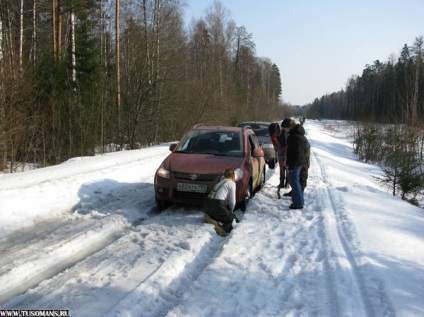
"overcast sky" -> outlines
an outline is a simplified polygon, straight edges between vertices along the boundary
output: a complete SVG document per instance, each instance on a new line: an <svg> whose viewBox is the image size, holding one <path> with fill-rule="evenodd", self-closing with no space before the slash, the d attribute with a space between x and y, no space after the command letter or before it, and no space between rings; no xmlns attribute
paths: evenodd
<svg viewBox="0 0 424 317"><path fill-rule="evenodd" d="M344 89L347 81L352 75L361 75L366 64L372 64L376 59L386 63L392 54L397 58L404 44L412 45L417 37L424 35L424 0L261 0L221 0L224 7L230 11L230 15L238 27L243 26L252 34L258 56L270 58L278 67L281 73L283 96L284 101L293 105L309 103L323 95ZM206 9L212 5L213 0L186 0L185 16L188 23L194 18L204 17Z"/></svg>

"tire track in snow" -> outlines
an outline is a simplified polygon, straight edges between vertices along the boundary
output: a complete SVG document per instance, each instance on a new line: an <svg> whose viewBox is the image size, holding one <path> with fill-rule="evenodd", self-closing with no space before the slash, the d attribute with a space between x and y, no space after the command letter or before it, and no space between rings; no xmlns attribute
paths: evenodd
<svg viewBox="0 0 424 317"><path fill-rule="evenodd" d="M323 219L323 223L328 246L329 264L331 272L330 280L332 285L337 306L337 314L351 316L371 316L366 307L369 306L360 283L361 278L358 272L355 261L343 236L340 222L338 215L337 206L334 201L334 194L331 189L331 185L325 169L315 151L311 157L316 162L313 165L318 167L318 172L322 182L317 186L319 201L322 207ZM350 299L345 295L351 294Z"/></svg>
<svg viewBox="0 0 424 317"><path fill-rule="evenodd" d="M280 306L280 311L267 311L271 315L316 315L318 311L327 316L334 315L330 296L324 290L330 289L328 280L322 272L326 271L326 257L324 251L325 241L322 237L323 233L322 215L308 206L303 211L287 209L291 201L289 197L277 198L275 186L262 194L272 199L266 207L264 213L267 217L276 216L279 229L281 230L281 238L278 237L278 232L269 231L271 237L278 238L270 242L271 248L265 246L260 249L268 249L276 258L266 263L271 268L270 273L277 278L276 296L270 296L271 307ZM273 182L279 184L279 174L277 170L272 177ZM272 243L276 243L277 250L272 249ZM275 212L269 209L275 205ZM307 198L311 194L308 189ZM281 195L286 191L281 191Z"/></svg>
<svg viewBox="0 0 424 317"><path fill-rule="evenodd" d="M2 272L0 276L0 304L1 304L33 287L37 286L41 282L54 276L84 259L96 253L117 239L122 231L126 230L127 225L118 217L108 217L105 221L99 222L92 221L87 231L87 226L83 226L81 231L73 232L71 236L65 236L61 233L59 238L52 235L36 244L36 249L31 246L24 251L16 251L19 257L6 263L2 263Z"/></svg>
<svg viewBox="0 0 424 317"><path fill-rule="evenodd" d="M291 201L289 197L282 196L285 191L281 192L282 199L276 199L276 187L267 189L263 194L271 198L267 210L276 203L277 207L275 214L280 222L282 232L281 239L277 239L281 245L282 253L272 263L273 272L280 272L275 305L282 305L281 310L277 315L314 315L321 314L325 316L337 316L333 302L334 292L327 292L332 290L331 283L328 277L330 269L326 253L327 245L324 229L322 213L317 211L315 200L310 201L315 192L314 180L311 174L310 183L305 193L306 205L302 211L296 210L287 210ZM278 171L273 174L272 180L278 185L279 179ZM266 211L267 216L270 217L270 211ZM272 311L272 315L277 314Z"/></svg>
<svg viewBox="0 0 424 317"><path fill-rule="evenodd" d="M64 264L46 265L41 273L29 280L22 280L22 286L17 285L4 294L0 303L4 303L7 308L29 307L33 309L48 307L78 307L74 313L79 316L83 313L90 312L94 302L98 313L114 315L113 313L125 312L127 308L133 308L135 304L145 316L165 315L167 310L178 304L183 296L186 280L195 280L212 260L225 241L201 220L197 220L194 224L186 224L184 218L190 217L185 210L181 211L175 208L159 214L150 214L148 218L130 226L126 221L122 230L117 230L110 241L98 241L98 247L94 249L94 245L85 239L87 251L79 250L76 242L64 232L60 238L57 233L51 235L50 240L55 245L48 246L49 237L39 242L37 248L42 250L51 249L52 252L45 251L47 256L54 256L55 252L60 255L65 247L75 247L79 254ZM25 257L25 261L13 270L25 271L24 265L43 265L43 256L39 261L36 255L31 253ZM115 291L107 292L108 289L123 289L117 297ZM181 225L185 226L185 235L181 236ZM83 225L85 229L94 227L91 223ZM147 295L140 301L140 292ZM83 231L78 234L73 230L74 235L84 235ZM177 270L179 274L168 274ZM199 219L197 212L194 218ZM107 219L113 216L107 216L102 219ZM85 294L83 299L80 294Z"/></svg>
<svg viewBox="0 0 424 317"><path fill-rule="evenodd" d="M330 282L333 288L333 295L336 300L337 306L337 315L356 316L390 316L394 315L391 305L388 301L388 297L379 279L371 272L372 276L368 278L360 266L364 264L363 258L359 250L354 227L344 210L341 194L332 186L330 177L315 150L310 158L315 161L311 166L317 166L320 180L317 185L317 189L318 193L316 197L321 205L323 216L324 234L328 245L329 267L331 271ZM377 308L371 304L376 301L370 301L370 297L378 297L382 305ZM376 294L370 293L376 290Z"/></svg>
<svg viewBox="0 0 424 317"><path fill-rule="evenodd" d="M145 195L140 198L140 192L147 188L153 176L142 177L141 181L148 184L121 184L107 180L110 184L101 179L96 179L98 172L115 173L113 156L120 153L112 153L105 156L100 165L94 156L83 160L93 161L86 169L85 164L75 172L75 168L63 169L63 166L46 168L44 173L37 179L31 179L26 183L19 183L19 188L38 191L40 187L56 184L66 187L68 183L74 183L73 179L78 179L77 185L74 190L80 192L80 200L77 205L62 213L60 217L46 221L34 221L31 226L25 226L4 236L0 237L0 282L8 279L15 282L7 284L0 284L0 304L30 289L72 267L90 257L105 248L127 232L129 227L139 225L145 219L132 216L134 210L147 210L148 217L152 216L154 201L146 199ZM132 154L133 159L127 158L123 163L127 169L136 170L158 165L168 150L164 150L164 146L160 146L148 156L143 156L142 163L137 150ZM122 164L116 168L117 173L123 168ZM37 274L28 274L29 270L33 272L35 267ZM97 182L104 187L99 191ZM73 249L73 255L69 254L68 249ZM14 189L13 185L4 189ZM64 172L56 174L57 169ZM123 215L119 215L123 207ZM129 209L131 213L124 213ZM109 162L108 157L112 158Z"/></svg>
<svg viewBox="0 0 424 317"><path fill-rule="evenodd" d="M216 235L211 226L202 221L202 225L185 225L184 236L181 235L181 228L171 226L166 230L172 230L160 237L155 244L155 247L162 250L169 251L163 257L163 261L157 261L158 265L149 277L141 281L129 292L106 311L105 316L125 316L134 312L135 310L144 316L165 316L174 307L180 304L184 298L187 289L203 272L226 242L226 240ZM173 216L167 213L165 222L161 220L160 224L166 226L174 222L179 215ZM147 227L141 230L151 231L151 218L147 222ZM179 230L178 235L172 234L173 230ZM178 210L171 210L168 213L178 213ZM170 248L171 244L175 247ZM157 234L158 230L154 230ZM139 294L143 294L142 298Z"/></svg>
<svg viewBox="0 0 424 317"><path fill-rule="evenodd" d="M248 210L238 227L231 234L221 251L190 288L185 296L185 302L171 310L167 316L181 316L194 313L189 309L195 307L195 315L204 316L228 315L239 316L314 316L319 312L326 316L336 316L326 293L327 287L323 287L324 278L322 274L325 256L323 252L321 233L320 214L295 210L288 210L289 198L277 199L276 187L271 184L278 183L278 169L271 174L266 186L249 202ZM207 291L209 302L208 307L197 307L196 303L203 300L202 295ZM211 277L218 272L225 272L223 279L216 278L213 289L209 285ZM257 232L266 232L268 239L263 236ZM237 241L246 241L246 244L232 243ZM232 308L229 310L220 310L221 307ZM225 288L225 297L221 294Z"/></svg>

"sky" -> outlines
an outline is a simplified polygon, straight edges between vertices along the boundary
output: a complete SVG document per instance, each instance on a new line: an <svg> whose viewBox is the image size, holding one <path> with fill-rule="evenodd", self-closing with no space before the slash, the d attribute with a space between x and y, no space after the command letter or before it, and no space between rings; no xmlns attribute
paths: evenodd
<svg viewBox="0 0 424 317"><path fill-rule="evenodd" d="M290 210L291 199L285 196L278 200L276 189L279 182L279 168L266 170L266 184L250 200L244 213L236 209L240 221L226 238L217 235L212 225L208 224L200 207L172 206L160 213L156 211L153 184L156 170L169 153L169 143L141 149L111 153L89 157L76 157L58 165L14 174L0 174L0 310L69 310L69 316L88 317L216 317L338 316L353 317L424 317L424 210L391 195L391 190L376 180L384 174L378 166L358 161L352 152L352 126L345 122L307 120L304 125L312 150L304 210Z"/></svg>
<svg viewBox="0 0 424 317"><path fill-rule="evenodd" d="M349 78L353 75L361 75L366 64L371 65L376 59L386 63L393 54L397 57L405 44L412 45L416 37L424 36L424 1L420 0L274 0L222 0L224 7L228 9L237 26L243 26L252 34L258 56L270 58L278 67L281 75L283 100L293 105L301 105L309 103L323 95L344 89ZM204 17L206 9L211 6L213 0L186 0L185 17L188 23L194 18Z"/></svg>

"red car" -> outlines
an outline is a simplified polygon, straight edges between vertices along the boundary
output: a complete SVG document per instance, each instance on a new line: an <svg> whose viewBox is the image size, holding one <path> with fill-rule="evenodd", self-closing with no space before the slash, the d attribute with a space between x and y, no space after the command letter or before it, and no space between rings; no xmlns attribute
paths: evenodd
<svg viewBox="0 0 424 317"><path fill-rule="evenodd" d="M253 130L249 127L236 127L197 125L185 135L178 144L170 144L171 153L162 163L156 172L154 181L155 199L158 209L162 210L174 203L201 205L213 187L220 179L225 169L230 168L234 170L236 175L236 207L244 211L249 200L255 191L261 188L265 181L266 164L264 158L264 153Z"/></svg>

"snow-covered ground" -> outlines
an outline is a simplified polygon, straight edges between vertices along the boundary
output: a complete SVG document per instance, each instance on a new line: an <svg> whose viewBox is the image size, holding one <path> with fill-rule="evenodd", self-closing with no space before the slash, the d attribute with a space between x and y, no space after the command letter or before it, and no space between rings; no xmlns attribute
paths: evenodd
<svg viewBox="0 0 424 317"><path fill-rule="evenodd" d="M308 120L304 126L313 148L304 210L289 210L290 198L277 199L278 170L267 170L267 184L250 202L242 220L227 238L218 237L210 224L205 223L201 209L193 207L173 207L158 214L154 204L153 180L156 169L168 153L168 144L140 150L107 154L102 156L78 158L57 166L15 174L0 174L0 309L69 309L70 316L367 316L424 316L424 212L394 196L372 177L383 174L378 167L357 161L352 154L352 145L342 133L334 133L324 129L325 123Z"/></svg>

